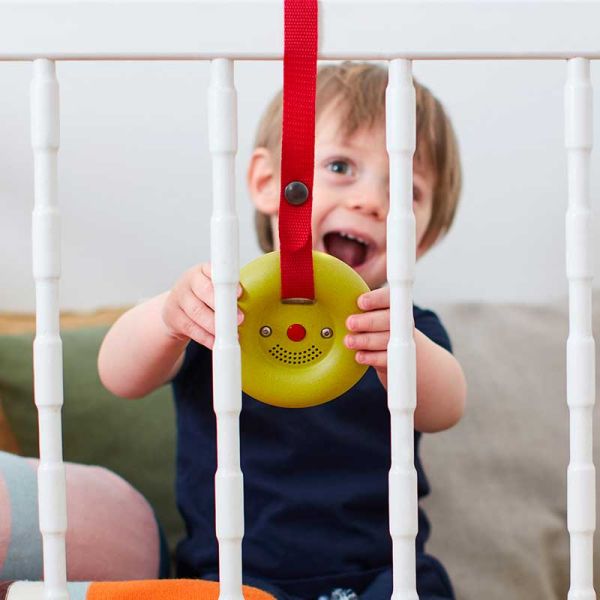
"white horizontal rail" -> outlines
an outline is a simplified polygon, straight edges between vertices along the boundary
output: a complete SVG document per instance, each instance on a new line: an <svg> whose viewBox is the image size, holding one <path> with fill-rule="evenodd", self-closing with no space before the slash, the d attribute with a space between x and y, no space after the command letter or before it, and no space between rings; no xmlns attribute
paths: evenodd
<svg viewBox="0 0 600 600"><path fill-rule="evenodd" d="M283 52L283 0L94 0L63 1L0 0L0 60L31 60L42 57L52 59L281 59ZM321 0L319 4L320 24L319 57L323 59L391 59L395 58L426 59L524 58L563 59L577 57L600 58L600 2L592 0L510 0L500 1L464 0Z"/></svg>

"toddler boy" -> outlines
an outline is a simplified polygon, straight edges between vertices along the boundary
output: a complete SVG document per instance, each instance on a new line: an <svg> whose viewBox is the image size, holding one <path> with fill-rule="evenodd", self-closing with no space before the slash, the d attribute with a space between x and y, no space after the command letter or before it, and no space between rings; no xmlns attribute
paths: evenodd
<svg viewBox="0 0 600 600"><path fill-rule="evenodd" d="M317 81L315 159L312 220L313 248L338 257L357 271L372 289L357 300L363 312L348 317L345 345L356 352L356 361L372 367L354 387L332 402L295 411L266 405L244 394L241 417L241 456L245 487L245 533L243 545L245 581L273 593L279 600L292 600L358 596L363 600L382 600L391 596L391 541L388 528L388 473L390 466L390 430L386 396L389 329L389 291L386 284L386 219L389 203L388 160L385 144L385 94L387 71L372 64L344 63L320 68ZM170 290L132 309L117 321L105 338L99 357L100 376L105 385L117 395L136 398L172 380L177 409L178 441L177 495L188 533L176 551L179 577L217 578L218 558L214 524L214 475L216 463L216 429L212 403L211 349L214 342L214 298L209 264L201 264L187 271ZM451 227L460 191L460 164L453 129L439 102L417 82L417 149L414 160L414 206L418 259ZM415 412L415 456L419 498L429 492L417 450L421 434L452 427L461 417L465 398L465 380L442 324L433 312L414 307L417 366L417 406ZM261 121L248 172L248 189L255 205L259 242L266 252L277 248L277 218L280 192L279 171L282 100L280 93L271 103ZM421 600L454 598L451 585L442 564L424 552L430 524L421 510L417 540L417 589Z"/></svg>

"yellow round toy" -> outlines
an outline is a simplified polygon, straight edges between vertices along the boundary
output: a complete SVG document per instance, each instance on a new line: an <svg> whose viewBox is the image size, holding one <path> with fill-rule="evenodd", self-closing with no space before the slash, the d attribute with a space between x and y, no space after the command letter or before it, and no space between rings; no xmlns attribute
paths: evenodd
<svg viewBox="0 0 600 600"><path fill-rule="evenodd" d="M359 380L367 370L367 366L358 364L355 359L355 352L347 349L342 341L347 333L345 322L350 314L361 312L356 303L358 296L370 290L368 286L352 268L340 260L324 253L313 251L315 298L312 304L290 304L281 301L280 252L272 252L264 255L243 267L239 276L243 291L238 303L245 316L239 331L242 360L242 390L257 400L280 407L298 408L318 405L340 396Z"/></svg>

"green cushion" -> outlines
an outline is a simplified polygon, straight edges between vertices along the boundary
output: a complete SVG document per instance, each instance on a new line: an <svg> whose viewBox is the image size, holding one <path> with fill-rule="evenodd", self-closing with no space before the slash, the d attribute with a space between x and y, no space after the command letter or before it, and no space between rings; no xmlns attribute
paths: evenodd
<svg viewBox="0 0 600 600"><path fill-rule="evenodd" d="M174 492L175 460L175 418L171 390L166 386L139 400L125 400L112 395L101 385L97 372L96 362L100 344L108 327L90 327L62 331L64 380L63 439L64 457L66 461L104 466L121 475L143 494L153 506L166 533L171 548L184 531L176 507ZM32 350L33 334L0 335L0 397L4 410L24 455L38 456L37 412L33 401Z"/></svg>

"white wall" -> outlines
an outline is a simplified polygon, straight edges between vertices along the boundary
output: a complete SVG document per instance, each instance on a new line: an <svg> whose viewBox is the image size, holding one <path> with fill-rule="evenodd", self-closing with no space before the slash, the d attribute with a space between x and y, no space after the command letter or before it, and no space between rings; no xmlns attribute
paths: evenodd
<svg viewBox="0 0 600 600"><path fill-rule="evenodd" d="M61 97L60 201L63 223L63 272L61 292L63 308L89 308L129 303L167 289L185 268L208 258L211 172L207 144L206 90L209 64L187 62L61 63L57 66ZM566 205L566 163L563 143L563 95L565 63L557 61L535 62L420 62L415 64L415 75L443 100L454 122L462 151L465 185L457 220L448 237L419 262L415 299L425 305L458 300L543 302L566 294L564 267L564 213ZM34 306L30 243L30 218L32 206L32 156L29 139L29 63L0 63L0 310L31 310ZM258 255L252 222L252 209L244 186L245 169L260 112L281 83L281 63L240 63L235 67L239 104L238 205L242 222L242 263ZM600 221L595 207L594 254L600 255ZM598 207L600 181L597 168L592 181L593 199ZM600 67L594 64L591 71L596 86L600 86ZM600 145L600 120L597 116L595 138ZM595 105L600 116L600 94L597 90Z"/></svg>

